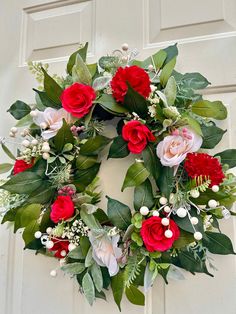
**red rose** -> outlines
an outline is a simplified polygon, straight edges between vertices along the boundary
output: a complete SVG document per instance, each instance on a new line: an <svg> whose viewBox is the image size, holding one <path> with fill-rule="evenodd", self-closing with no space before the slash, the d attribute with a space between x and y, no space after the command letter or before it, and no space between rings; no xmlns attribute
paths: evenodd
<svg viewBox="0 0 236 314"><path fill-rule="evenodd" d="M85 85L78 83L74 83L74 84L67 88L62 92L61 99L63 108L74 116L78 118L81 118L87 114L90 110L93 104L92 103L96 96L94 89L91 86Z"/></svg>
<svg viewBox="0 0 236 314"><path fill-rule="evenodd" d="M128 149L129 149L131 153L138 154L142 152L145 148L147 145L149 141L155 141L156 139L155 137L148 128L148 127L143 124L139 121L135 120L131 120L133 121L128 122L123 126L122 131L122 136L125 141L128 141Z"/></svg>
<svg viewBox="0 0 236 314"><path fill-rule="evenodd" d="M28 169L32 167L33 167L34 163L33 159L30 163L28 163L23 160L16 160L14 166L13 171L14 175L15 175Z"/></svg>
<svg viewBox="0 0 236 314"><path fill-rule="evenodd" d="M177 225L173 220L169 219L169 226L165 226L161 224L161 222L162 218L155 216L152 217L147 219L142 223L141 231L141 235L146 248L149 252L160 251L162 252L167 250L171 248L174 242L174 241L178 239L180 235L180 233L179 229ZM165 235L165 231L169 229L173 234L171 238L167 238Z"/></svg>
<svg viewBox="0 0 236 314"><path fill-rule="evenodd" d="M205 153L189 153L187 155L184 167L189 177L194 178L201 176L204 178L206 177L206 178L211 180L210 187L214 185L218 185L224 181L222 180L226 177L225 176L223 172L222 167L218 159L211 156Z"/></svg>
<svg viewBox="0 0 236 314"><path fill-rule="evenodd" d="M143 69L138 67L139 66L131 66L129 67L124 67L126 68L119 67L113 78L112 77L111 85L113 96L116 100L118 102L124 102L124 98L127 92L128 88L127 82L128 83L129 83L132 88L146 99L149 95L151 91L150 84L150 80L148 75Z"/></svg>
<svg viewBox="0 0 236 314"><path fill-rule="evenodd" d="M68 196L58 196L54 203L52 204L51 209L50 217L53 222L57 223L62 220L66 220L72 217L74 213L75 209L74 208L74 204L71 199L71 197L67 195Z"/></svg>
<svg viewBox="0 0 236 314"><path fill-rule="evenodd" d="M50 249L48 250L55 252L54 255L55 257L59 258L63 258L67 255L69 251L68 247L69 245L69 241L65 241L64 239L52 239L52 240L54 243L53 247Z"/></svg>

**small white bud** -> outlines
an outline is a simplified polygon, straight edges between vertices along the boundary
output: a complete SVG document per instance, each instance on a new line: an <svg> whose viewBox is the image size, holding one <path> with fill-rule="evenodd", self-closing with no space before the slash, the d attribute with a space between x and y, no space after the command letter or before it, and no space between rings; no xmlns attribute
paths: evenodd
<svg viewBox="0 0 236 314"><path fill-rule="evenodd" d="M15 137L15 133L11 132L9 132L9 136L11 137Z"/></svg>
<svg viewBox="0 0 236 314"><path fill-rule="evenodd" d="M50 273L50 276L55 277L57 276L57 271L56 270L52 270Z"/></svg>
<svg viewBox="0 0 236 314"><path fill-rule="evenodd" d="M166 230L164 234L166 238L171 238L173 236L173 232L172 231L168 229L169 230Z"/></svg>
<svg viewBox="0 0 236 314"><path fill-rule="evenodd" d="M128 44L127 43L123 43L121 48L122 48L123 51L127 51L129 48Z"/></svg>
<svg viewBox="0 0 236 314"><path fill-rule="evenodd" d="M24 147L29 147L30 146L30 142L28 140L24 140L23 139L22 144Z"/></svg>
<svg viewBox="0 0 236 314"><path fill-rule="evenodd" d="M42 234L40 231L36 231L34 235L36 239L37 239L41 238Z"/></svg>
<svg viewBox="0 0 236 314"><path fill-rule="evenodd" d="M53 230L52 227L49 227L46 229L46 233L50 235L51 234Z"/></svg>
<svg viewBox="0 0 236 314"><path fill-rule="evenodd" d="M199 220L198 219L197 217L191 217L191 219L190 220L193 225L197 225Z"/></svg>
<svg viewBox="0 0 236 314"><path fill-rule="evenodd" d="M213 199L211 199L210 201L209 199L208 206L211 208L216 208L218 205L217 201Z"/></svg>
<svg viewBox="0 0 236 314"><path fill-rule="evenodd" d="M47 153L50 151L50 146L49 145L45 145L43 144L42 148L42 152Z"/></svg>
<svg viewBox="0 0 236 314"><path fill-rule="evenodd" d="M152 215L158 217L159 216L159 212L156 210L155 209L152 213Z"/></svg>
<svg viewBox="0 0 236 314"><path fill-rule="evenodd" d="M62 250L61 253L60 253L62 257L65 257L67 253L66 252L65 250Z"/></svg>
<svg viewBox="0 0 236 314"><path fill-rule="evenodd" d="M148 215L149 211L149 208L145 206L143 206L140 208L140 212L143 216Z"/></svg>
<svg viewBox="0 0 236 314"><path fill-rule="evenodd" d="M162 225L167 226L169 225L169 219L167 218L162 218L161 223Z"/></svg>
<svg viewBox="0 0 236 314"><path fill-rule="evenodd" d="M38 145L38 140L37 139L33 139L31 142L32 145L34 146Z"/></svg>
<svg viewBox="0 0 236 314"><path fill-rule="evenodd" d="M52 241L47 241L46 244L46 248L49 249L53 248L54 244L54 242Z"/></svg>
<svg viewBox="0 0 236 314"><path fill-rule="evenodd" d="M219 192L219 186L217 185L213 185L212 187L212 191L216 193Z"/></svg>
<svg viewBox="0 0 236 314"><path fill-rule="evenodd" d="M167 198L163 197L162 196L159 200L160 204L163 205L167 204L168 201Z"/></svg>
<svg viewBox="0 0 236 314"><path fill-rule="evenodd" d="M177 216L181 218L184 218L187 214L187 210L185 208L181 207L177 209L179 210L176 211Z"/></svg>
<svg viewBox="0 0 236 314"><path fill-rule="evenodd" d="M127 62L128 58L127 56L122 56L122 58L121 58L123 62Z"/></svg>
<svg viewBox="0 0 236 314"><path fill-rule="evenodd" d="M202 239L202 233L200 232L195 232L194 235L194 239L198 241Z"/></svg>
<svg viewBox="0 0 236 314"><path fill-rule="evenodd" d="M48 126L46 122L42 122L41 124L40 122L40 128L42 129L46 129L47 127Z"/></svg>
<svg viewBox="0 0 236 314"><path fill-rule="evenodd" d="M200 196L200 192L198 190L194 189L195 190L191 190L190 193L191 197L196 198L198 198Z"/></svg>
<svg viewBox="0 0 236 314"><path fill-rule="evenodd" d="M17 133L18 132L18 128L17 127L13 127L9 130L13 133Z"/></svg>
<svg viewBox="0 0 236 314"><path fill-rule="evenodd" d="M48 158L49 160L50 156L46 151L45 154L44 152L42 156L43 158L43 159L47 160Z"/></svg>
<svg viewBox="0 0 236 314"><path fill-rule="evenodd" d="M164 210L166 213L170 213L171 209L169 206L166 206L165 205Z"/></svg>

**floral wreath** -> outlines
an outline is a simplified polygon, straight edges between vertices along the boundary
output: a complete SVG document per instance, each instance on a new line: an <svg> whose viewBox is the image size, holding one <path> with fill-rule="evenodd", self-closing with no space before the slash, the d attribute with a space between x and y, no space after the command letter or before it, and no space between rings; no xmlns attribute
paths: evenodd
<svg viewBox="0 0 236 314"><path fill-rule="evenodd" d="M207 254L235 254L230 239L220 231L219 220L229 218L236 213L230 210L236 198L235 192L236 182L234 174L228 170L236 166L236 149L228 149L212 156L203 149L213 149L221 140L226 131L216 125L215 120L227 119L227 110L221 101L205 101L199 91L211 84L199 73L182 74L174 70L178 53L176 44L161 50L142 61L135 60L137 50L130 51L127 44L123 44L121 49L99 59L98 63L86 64L87 43L70 56L65 77L49 76L47 64L29 62L29 68L43 85L34 90L36 94L35 104L30 105L18 100L7 110L17 121L16 126L11 128L9 137L1 138L2 149L15 162L0 164L0 173L9 172L7 179L1 180L0 200L3 217L2 223L11 222L14 226L14 232L21 228L25 248L60 259L60 269L76 278L82 292L91 305L96 298L106 299L105 290L111 287L115 301L119 308L124 293L132 304L144 305L145 297L139 287L144 286L144 293L150 288L158 274L162 276L165 282L174 277L182 278L181 268L193 273L204 273L213 277L208 268L214 268ZM102 161L101 151L110 144L108 158L124 158L132 153L136 157L135 162L128 168L121 190L134 187L133 208L107 196L107 210L99 208L100 197L98 172ZM105 123L117 116L117 136L113 138L105 137ZM11 142L17 143L17 136L19 145L16 158L7 146ZM58 270L52 270L50 274L55 277Z"/></svg>

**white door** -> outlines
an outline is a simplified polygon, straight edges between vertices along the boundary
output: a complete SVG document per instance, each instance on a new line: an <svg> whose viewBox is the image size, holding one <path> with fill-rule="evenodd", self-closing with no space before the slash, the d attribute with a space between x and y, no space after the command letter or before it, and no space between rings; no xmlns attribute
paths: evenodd
<svg viewBox="0 0 236 314"><path fill-rule="evenodd" d="M7 129L13 122L5 111L18 98L30 103L33 99L32 87L37 86L26 65L27 60L46 60L50 65L50 72L63 73L66 58L77 46L79 42L90 42L89 56L91 61L104 54L120 47L123 42L128 42L130 46L139 50L141 59L165 46L178 42L180 53L177 66L181 72L189 72L198 71L205 75L213 84L206 90L207 97L222 100L228 105L230 119L220 125L229 130L221 147L217 147L218 152L227 147L236 147L236 0L87 0L82 1L76 0L0 0L0 96L1 112L0 135L7 135ZM5 226L0 226L0 314L7 314L76 314L101 313L105 314L118 313L110 293L107 303L98 300L92 309L78 291L75 281L61 274L54 280L49 275L50 270L56 267L57 261L40 255L36 257L31 251L23 251L23 243L19 235L15 237ZM136 307L123 300L123 313L170 314L201 314L236 314L235 294L236 284L236 259L232 256L215 256L215 264L218 269L213 279L204 275L193 276L185 273L186 281L170 281L169 286L164 286L162 279L158 280L153 289L148 295L145 308ZM112 159L102 171L102 184L106 194L130 203L129 192L118 194L128 161L119 160L119 169ZM236 219L222 223L222 230L232 237L236 247ZM110 171L114 171L117 178L115 184L110 181Z"/></svg>

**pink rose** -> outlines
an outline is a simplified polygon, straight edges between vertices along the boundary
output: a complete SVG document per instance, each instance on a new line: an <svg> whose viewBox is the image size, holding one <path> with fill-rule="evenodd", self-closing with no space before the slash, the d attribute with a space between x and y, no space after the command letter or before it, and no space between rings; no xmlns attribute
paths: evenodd
<svg viewBox="0 0 236 314"><path fill-rule="evenodd" d="M172 135L166 136L163 141L160 142L157 146L157 155L159 158L162 165L170 167L177 166L185 159L188 153L195 152L199 150L202 144L202 138L192 130L185 127L181 129L173 131Z"/></svg>

